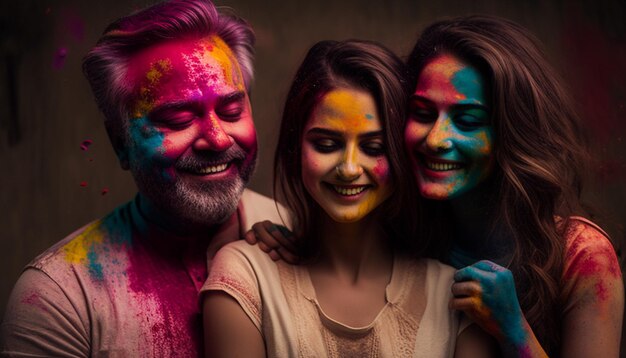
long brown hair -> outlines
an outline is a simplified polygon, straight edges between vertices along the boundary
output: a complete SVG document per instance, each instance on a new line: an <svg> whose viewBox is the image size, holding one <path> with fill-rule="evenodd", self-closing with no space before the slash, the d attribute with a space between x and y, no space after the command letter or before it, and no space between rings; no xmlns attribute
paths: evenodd
<svg viewBox="0 0 626 358"><path fill-rule="evenodd" d="M300 254L302 258L311 258L317 254L319 238L316 231L319 225L322 210L304 187L301 171L301 153L303 130L314 108L329 91L341 86L349 86L363 89L372 95L375 101L384 135L384 141L395 190L390 197L376 209L378 213L385 213L381 218L381 224L391 239L394 246L406 246L404 240L408 240L402 225L407 221L399 218L412 210L408 206L409 196L404 190L410 190L412 184L402 140L405 120L406 102L410 89L406 76L406 69L401 60L390 51L377 43L366 41L350 40L341 42L331 41L321 41L314 45L308 52L296 75L288 94L283 113L274 165L274 196L278 198L291 210L293 231L299 239Z"/></svg>
<svg viewBox="0 0 626 358"><path fill-rule="evenodd" d="M560 318L559 302L560 282L564 259L564 242L561 229L568 225L557 226L554 219L558 216L565 218L582 210L580 203L583 170L588 157L585 141L574 105L560 78L550 65L535 39L527 30L508 20L485 16L469 16L436 22L423 31L407 61L414 85L427 61L443 51L452 53L478 68L487 80L491 96L491 113L495 136L494 150L497 166L494 182L496 216L492 223L503 227L514 240L516 247L510 268L515 276L519 300L527 320L544 348L550 354L557 354L560 338ZM425 215L445 212L447 204L428 202L429 209L425 210ZM445 228L434 229L423 226L422 234L427 236L440 235Z"/></svg>

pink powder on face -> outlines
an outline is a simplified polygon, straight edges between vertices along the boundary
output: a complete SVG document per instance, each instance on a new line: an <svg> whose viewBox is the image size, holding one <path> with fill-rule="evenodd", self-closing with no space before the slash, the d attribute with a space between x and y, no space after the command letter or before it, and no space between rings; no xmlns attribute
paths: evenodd
<svg viewBox="0 0 626 358"><path fill-rule="evenodd" d="M109 191L110 190L106 187L101 190L101 195L106 195Z"/></svg>
<svg viewBox="0 0 626 358"><path fill-rule="evenodd" d="M79 185L82 187L87 187L87 183L86 181L82 181Z"/></svg>
<svg viewBox="0 0 626 358"><path fill-rule="evenodd" d="M387 182L389 178L389 166L387 161L386 158L378 158L376 164L373 169L373 173L378 177L381 182Z"/></svg>
<svg viewBox="0 0 626 358"><path fill-rule="evenodd" d="M415 94L428 98L442 98L441 103L452 104L467 98L463 93L459 93L457 89L452 82L453 77L461 68L458 62L456 62L455 58L447 54L443 54L434 58L429 62L420 76ZM434 87L439 93L432 93ZM429 71L427 75L425 71Z"/></svg>

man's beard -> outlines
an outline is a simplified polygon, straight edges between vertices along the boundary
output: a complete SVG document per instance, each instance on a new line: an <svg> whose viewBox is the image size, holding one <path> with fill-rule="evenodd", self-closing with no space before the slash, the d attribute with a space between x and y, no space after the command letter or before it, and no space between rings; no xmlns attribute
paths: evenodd
<svg viewBox="0 0 626 358"><path fill-rule="evenodd" d="M254 170L256 159L256 151L250 155L235 143L231 148L224 152L219 153L201 154L179 158L175 165L176 172L196 172L200 169L216 164L229 162L231 166L237 166L238 172L236 176L220 180L192 181L184 180L178 176L168 179L161 174L155 174L153 168L147 168L143 162L131 161L130 166L137 185L141 194L146 196L159 210L177 221L178 227L191 230L206 228L224 222L235 212L242 194Z"/></svg>

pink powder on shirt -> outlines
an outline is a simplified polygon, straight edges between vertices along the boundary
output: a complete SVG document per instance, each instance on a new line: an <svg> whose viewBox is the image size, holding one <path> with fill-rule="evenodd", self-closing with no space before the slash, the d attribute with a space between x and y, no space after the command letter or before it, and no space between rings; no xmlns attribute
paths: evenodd
<svg viewBox="0 0 626 358"><path fill-rule="evenodd" d="M37 292L32 292L31 294L25 297L21 300L22 303L31 305L39 308L46 312L48 312L47 308L41 300L41 298Z"/></svg>

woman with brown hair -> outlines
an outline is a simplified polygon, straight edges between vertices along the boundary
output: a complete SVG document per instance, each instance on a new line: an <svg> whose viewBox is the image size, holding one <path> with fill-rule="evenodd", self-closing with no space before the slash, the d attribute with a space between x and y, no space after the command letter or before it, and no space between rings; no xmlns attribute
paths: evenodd
<svg viewBox="0 0 626 358"><path fill-rule="evenodd" d="M588 156L582 129L572 100L531 34L512 21L486 16L468 16L437 22L425 28L407 61L414 90L409 101L409 111L404 138L422 198L416 228L416 240L428 246L429 254L457 268L450 306L462 311L497 339L504 354L513 357L543 357L547 354L566 357L618 357L624 306L624 291L619 264L607 234L597 225L585 218L580 197L585 166ZM275 259L293 260L284 235L265 222L253 226L261 247ZM246 238L252 243L255 239L252 231Z"/></svg>
<svg viewBox="0 0 626 358"><path fill-rule="evenodd" d="M405 118L405 99L411 91L404 79L405 67L393 53L377 44L363 41L323 41L312 47L298 70L286 101L275 158L275 188L293 216L292 227L299 238L292 249L301 257L300 265L291 265L283 261L275 262L262 251L241 241L227 245L218 252L212 264L209 278L203 289L203 296L206 351L208 356L284 357L451 357L456 352L456 356L489 356L488 337L475 326L464 330L460 326L459 317L447 307L455 269L431 259L416 259L408 253L407 234L400 224L400 213L409 206L405 189L413 186L402 141Z"/></svg>
<svg viewBox="0 0 626 358"><path fill-rule="evenodd" d="M455 275L451 307L461 310L497 339L508 356L539 357L547 354L568 357L618 357L624 300L620 268L614 251L605 232L595 224L584 218L580 200L583 170L587 156L584 137L571 99L531 34L515 23L495 17L470 16L437 22L426 28L418 40L408 60L415 90L409 101L410 110L405 135L420 193L424 199L423 215L419 238L428 241L437 257L460 269Z"/></svg>

